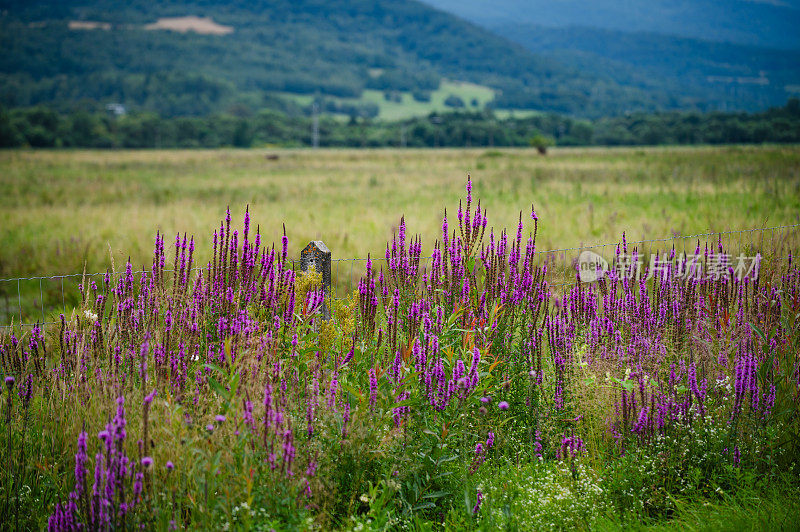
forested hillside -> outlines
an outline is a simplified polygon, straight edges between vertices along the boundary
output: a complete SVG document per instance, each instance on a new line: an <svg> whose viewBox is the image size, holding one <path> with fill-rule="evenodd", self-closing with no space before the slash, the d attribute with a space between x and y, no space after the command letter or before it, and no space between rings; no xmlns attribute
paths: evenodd
<svg viewBox="0 0 800 532"><path fill-rule="evenodd" d="M653 103L650 95L565 68L460 19L412 1L280 1L276 2L168 1L154 5L145 1L93 0L58 2L44 0L31 2L3 1L0 29L0 101L7 106L52 105L63 109L81 100L114 101L165 115L200 115L241 106L251 109L276 106L275 93L315 94L357 98L365 88L423 93L436 88L443 77L480 83L498 89L495 108L528 108L575 114L608 114ZM210 17L214 23L231 28L231 33L215 35L144 29L161 18L189 16Z"/></svg>
<svg viewBox="0 0 800 532"><path fill-rule="evenodd" d="M784 103L793 86L800 85L796 55L731 47L716 49L708 61L692 41L677 42L663 54L659 43L611 34L564 35L536 31L526 26L504 27L498 34L414 1L320 0L246 2L174 0L159 2L108 0L31 1L3 0L0 9L0 104L12 109L43 104L59 112L99 111L108 103L122 103L131 111L149 111L165 117L202 116L220 112L245 117L266 108L290 115L310 114L310 104L297 102L299 94L318 97L322 110L353 116L376 116L375 91L394 101L426 102L444 79L468 81L494 90L493 109L527 109L592 118L642 111L677 110L759 110ZM162 18L195 16L211 27L210 33L168 31ZM760 79L762 69L770 85L707 82L710 75ZM685 52L699 59L683 64ZM578 48L562 52L572 39ZM664 77L663 71L674 71L676 75ZM473 102L473 111L484 106Z"/></svg>

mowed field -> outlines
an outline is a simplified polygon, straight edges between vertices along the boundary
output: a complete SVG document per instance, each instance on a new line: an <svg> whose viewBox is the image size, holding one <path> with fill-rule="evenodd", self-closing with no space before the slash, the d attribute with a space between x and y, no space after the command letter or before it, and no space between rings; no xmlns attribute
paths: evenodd
<svg viewBox="0 0 800 532"><path fill-rule="evenodd" d="M196 236L195 264L210 260L211 236L230 206L234 227L240 228L248 204L253 227L260 226L264 243L280 242L283 223L290 241L289 255L296 257L308 240L323 240L339 260L381 255L404 214L409 234L422 234L425 253L440 236L444 208L454 222L468 173L473 177L473 195L486 208L490 227L515 229L520 210L528 231L533 227L528 215L533 204L539 217L538 250L620 241L623 230L629 241L800 223L800 146L769 146L761 147L732 147L553 149L545 158L530 150L229 150L201 151L0 151L0 278L29 277L123 269L129 256L137 269L149 264L156 230L173 240L177 232ZM13 314L18 290L16 283L0 283L3 312ZM23 292L41 292L45 300L63 298L60 287L30 282ZM357 262L346 275L357 276L364 265ZM44 307L34 299L28 302L32 308Z"/></svg>

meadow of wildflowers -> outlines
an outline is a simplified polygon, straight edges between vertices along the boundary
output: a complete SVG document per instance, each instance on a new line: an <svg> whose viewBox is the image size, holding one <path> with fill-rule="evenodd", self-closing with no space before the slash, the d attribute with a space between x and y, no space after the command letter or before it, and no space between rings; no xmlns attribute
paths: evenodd
<svg viewBox="0 0 800 532"><path fill-rule="evenodd" d="M768 260L747 275L682 275L693 266L673 250L661 250L661 267L636 278L617 268L593 284L576 282L556 291L536 253L537 215L532 206L511 230L493 230L468 178L464 201L446 213L429 259L421 260L422 237L407 235L403 218L381 257L370 257L355 292L330 301L332 320L321 319L326 296L318 274L292 271L287 237L267 246L246 212L239 230L228 214L212 234L211 257L196 257L194 237L156 235L151 266L138 274L131 265L81 286L79 306L51 330L39 327L2 333L0 362L4 378L0 486L0 521L17 529L290 529L581 529L679 522L690 505L743 515L737 493L770 494L770 486L781 486L786 503L763 519L781 519L797 510L800 419L800 270L792 260ZM726 252L721 241L697 243L696 256ZM615 260L638 253L622 239Z"/></svg>

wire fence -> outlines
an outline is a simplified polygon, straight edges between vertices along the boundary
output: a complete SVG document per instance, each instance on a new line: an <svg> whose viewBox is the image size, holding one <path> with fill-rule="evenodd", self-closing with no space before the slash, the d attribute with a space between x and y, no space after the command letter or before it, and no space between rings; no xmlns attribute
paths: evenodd
<svg viewBox="0 0 800 532"><path fill-rule="evenodd" d="M101 287L106 275L110 275L112 285L126 272L96 272L8 278L0 278L0 330L16 327L29 327L36 324L49 325L56 324L60 313L67 315L80 304L81 298L78 285L85 281L87 289L94 283ZM788 261L792 251L800 248L800 224L672 236L661 238L626 241L629 252L636 248L640 256L647 257L652 253L674 249L676 253L691 254L699 246L722 244L726 251L753 256L758 253L767 258L777 267ZM592 251L611 262L621 241L604 243L582 244L571 247L536 251L534 261L539 265L547 265L547 282L555 290L576 283L576 267L579 254L584 251ZM357 287L359 278L363 275L367 258L331 259L332 298L343 299ZM371 255L374 264L379 265L384 261L384 251ZM428 267L431 256L420 257L420 268ZM292 269L299 270L301 265L300 259L293 259ZM148 270L136 270L133 275L140 276ZM205 267L196 267L194 271L205 271Z"/></svg>

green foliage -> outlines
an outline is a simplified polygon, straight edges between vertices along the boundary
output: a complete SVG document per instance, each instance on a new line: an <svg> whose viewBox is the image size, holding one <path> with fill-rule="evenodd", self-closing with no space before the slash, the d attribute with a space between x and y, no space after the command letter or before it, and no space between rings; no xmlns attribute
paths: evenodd
<svg viewBox="0 0 800 532"><path fill-rule="evenodd" d="M529 140L530 145L538 150L540 154L545 154L548 147L552 146L555 142L552 138L539 134L537 134Z"/></svg>
<svg viewBox="0 0 800 532"><path fill-rule="evenodd" d="M608 501L602 486L602 480L596 472L582 463L577 465L575 476L571 467L564 462L552 462L534 461L521 464L511 463L502 464L487 470L476 483L485 495L478 519L482 529L519 530L561 530L568 529L587 530L594 529L598 519L608 511Z"/></svg>
<svg viewBox="0 0 800 532"><path fill-rule="evenodd" d="M786 106L755 114L714 112L706 114L688 113L637 114L588 122L551 114L499 119L492 111L457 111L389 122L376 122L368 119L379 114L379 105L373 102L355 103L323 98L318 103L324 111L351 116L350 123L327 116L319 119L319 146L352 147L388 147L400 145L402 140L407 147L470 146L531 146L546 150L548 146L605 145L714 144L778 142L783 143L800 142L800 114L796 98L789 100ZM151 113L133 113L117 118L81 110L61 115L46 106L0 111L0 147L17 147L164 148L168 147L209 148L224 146L244 147L270 145L295 146L311 145L312 118L266 109L249 116L220 115L168 118Z"/></svg>
<svg viewBox="0 0 800 532"><path fill-rule="evenodd" d="M466 106L463 101L460 97L453 95L449 95L444 102L446 106L456 108L462 108Z"/></svg>

